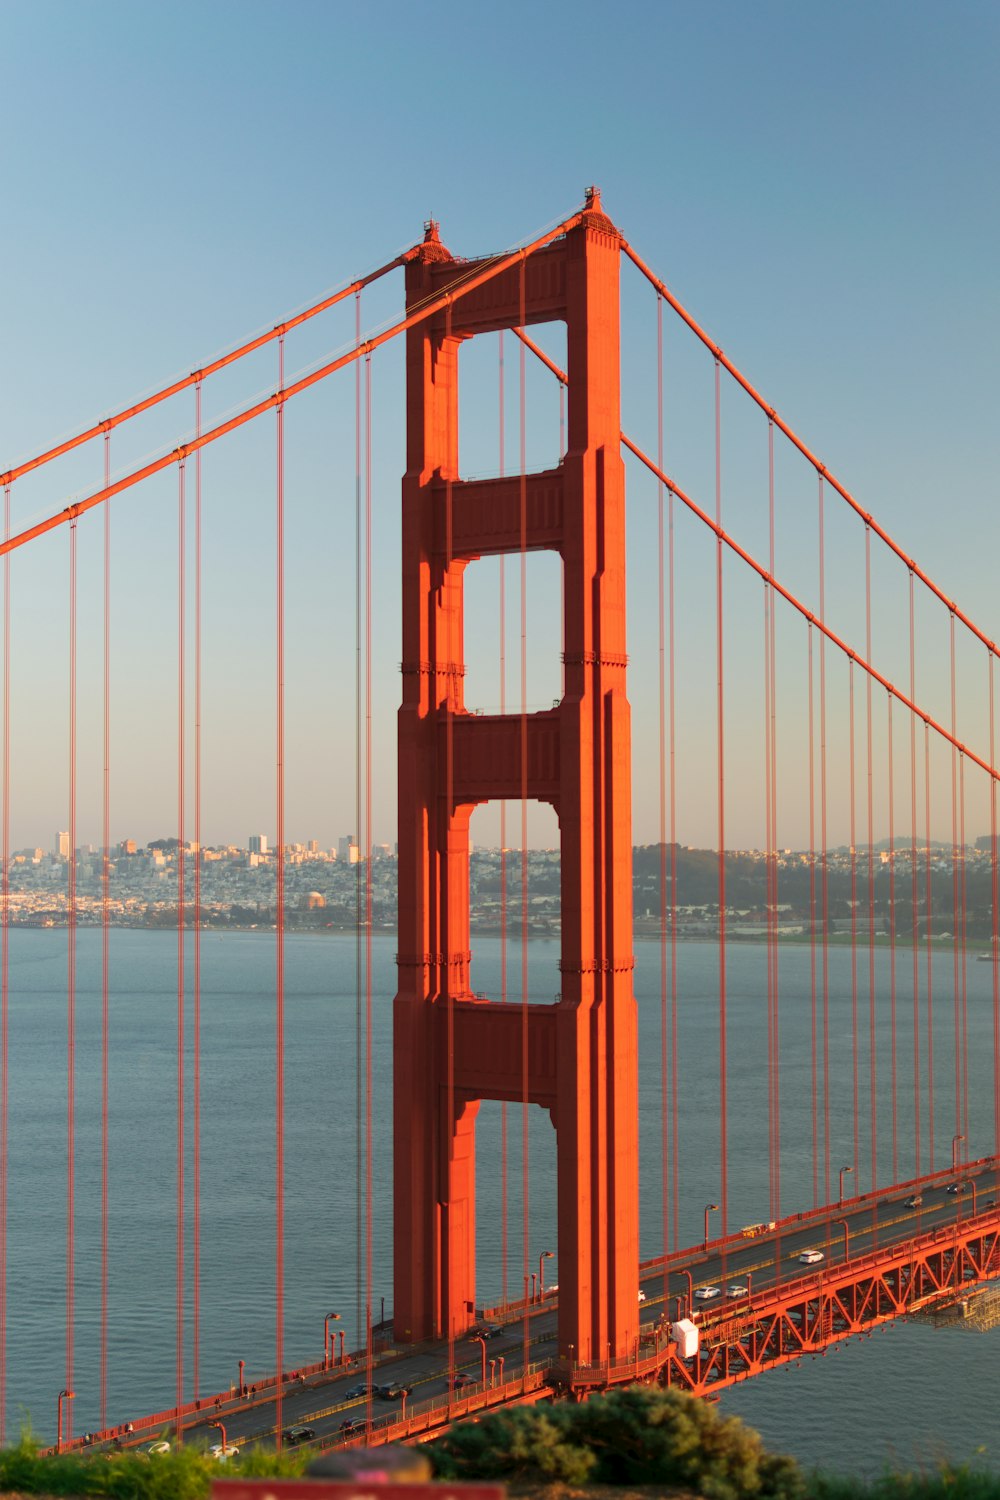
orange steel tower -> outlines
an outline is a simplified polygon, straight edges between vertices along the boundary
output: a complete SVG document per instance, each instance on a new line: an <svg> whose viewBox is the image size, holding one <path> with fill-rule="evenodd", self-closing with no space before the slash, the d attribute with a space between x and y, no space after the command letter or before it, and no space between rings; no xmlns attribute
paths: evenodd
<svg viewBox="0 0 1000 1500"><path fill-rule="evenodd" d="M531 1101L549 1110L557 1132L560 1353L586 1362L630 1355L638 1332L637 1016L633 991L630 754L630 712L626 694L624 469L620 453L619 338L619 235L592 188L576 227L409 330L407 337L407 468L402 487L403 689L399 720L399 987L394 1014L395 1332L403 1340L454 1336L469 1328L475 1303L475 1121L480 1099ZM470 993L469 820L477 803L524 796L552 803L561 836L561 997L552 1005L501 1004ZM463 579L467 563L484 555L519 552L521 548L556 550L564 563L565 694L556 708L528 715L470 716L463 702ZM555 320L566 322L568 350L568 452L555 470L490 480L462 481L458 472L458 360L460 343L477 334ZM486 262L458 262L444 249L434 223L406 272L407 311L467 279Z"/></svg>

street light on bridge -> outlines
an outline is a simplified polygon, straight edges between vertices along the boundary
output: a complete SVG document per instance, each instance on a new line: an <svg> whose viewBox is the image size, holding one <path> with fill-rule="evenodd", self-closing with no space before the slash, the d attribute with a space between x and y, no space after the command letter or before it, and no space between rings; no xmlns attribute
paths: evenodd
<svg viewBox="0 0 1000 1500"><path fill-rule="evenodd" d="M709 1215L713 1212L719 1211L719 1205L715 1203L705 1205L704 1216L704 1245L707 1250L709 1240Z"/></svg>
<svg viewBox="0 0 1000 1500"><path fill-rule="evenodd" d="M329 1325L331 1321L339 1321L341 1315L335 1312L331 1312L326 1315L324 1319L324 1370L329 1369L330 1363L330 1338Z"/></svg>
<svg viewBox="0 0 1000 1500"><path fill-rule="evenodd" d="M538 1284L539 1302L542 1301L544 1294L544 1261L549 1258L553 1258L554 1254L551 1250L544 1250L539 1257L539 1277Z"/></svg>
<svg viewBox="0 0 1000 1500"><path fill-rule="evenodd" d="M844 1176L849 1173L854 1174L854 1165L846 1165L841 1168L839 1174L839 1202L843 1204L844 1196Z"/></svg>
<svg viewBox="0 0 1000 1500"><path fill-rule="evenodd" d="M224 1457L227 1453L227 1437L225 1425L222 1421L215 1420L209 1425L219 1430L222 1438L221 1450Z"/></svg>
<svg viewBox="0 0 1000 1500"><path fill-rule="evenodd" d="M487 1379L486 1369L487 1361L487 1350L485 1338L481 1335L474 1335L470 1342L478 1342L481 1347L481 1381L485 1390Z"/></svg>
<svg viewBox="0 0 1000 1500"><path fill-rule="evenodd" d="M839 1219L832 1222L843 1228L844 1234L844 1259L845 1263L849 1263L850 1259L849 1240L849 1221L845 1219Z"/></svg>
<svg viewBox="0 0 1000 1500"><path fill-rule="evenodd" d="M68 1389L63 1389L58 1393L57 1408L57 1441L56 1450L58 1454L62 1451L63 1422L63 1400L69 1401L75 1398L75 1392Z"/></svg>

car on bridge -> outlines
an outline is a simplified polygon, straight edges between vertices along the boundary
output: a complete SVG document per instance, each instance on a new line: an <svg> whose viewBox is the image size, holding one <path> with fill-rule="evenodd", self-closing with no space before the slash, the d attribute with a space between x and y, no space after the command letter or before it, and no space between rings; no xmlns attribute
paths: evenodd
<svg viewBox="0 0 1000 1500"><path fill-rule="evenodd" d="M923 1195L920 1193L916 1193L904 1200L904 1206L911 1208L916 1208L922 1206L923 1202Z"/></svg>
<svg viewBox="0 0 1000 1500"><path fill-rule="evenodd" d="M376 1394L380 1399L387 1400L391 1400L400 1399L411 1394L412 1388L403 1384L385 1384L376 1388Z"/></svg>
<svg viewBox="0 0 1000 1500"><path fill-rule="evenodd" d="M500 1325L489 1323L483 1323L473 1327L470 1331L470 1338L481 1338L485 1340L501 1337L505 1331Z"/></svg>
<svg viewBox="0 0 1000 1500"><path fill-rule="evenodd" d="M314 1440L316 1435L314 1429L306 1425L298 1424L285 1429L282 1434L282 1442L293 1445Z"/></svg>
<svg viewBox="0 0 1000 1500"><path fill-rule="evenodd" d="M360 1383L347 1390L344 1394L344 1400L352 1400L376 1394L378 1389L374 1384Z"/></svg>
<svg viewBox="0 0 1000 1500"><path fill-rule="evenodd" d="M342 1433L352 1433L356 1431L363 1431L366 1425L364 1419L354 1418L348 1418L340 1423L338 1431Z"/></svg>
<svg viewBox="0 0 1000 1500"><path fill-rule="evenodd" d="M452 1390L458 1389L474 1385L477 1383L472 1376L458 1371L449 1377L449 1383Z"/></svg>
<svg viewBox="0 0 1000 1500"><path fill-rule="evenodd" d="M732 1283L727 1288L727 1297L733 1299L747 1296L749 1292L749 1285L742 1283Z"/></svg>
<svg viewBox="0 0 1000 1500"><path fill-rule="evenodd" d="M240 1448L231 1444L226 1444L218 1443L210 1446L207 1453L213 1458L222 1461L228 1461L239 1456Z"/></svg>
<svg viewBox="0 0 1000 1500"><path fill-rule="evenodd" d="M694 1299L700 1301L709 1301L721 1295L721 1290L718 1286L710 1285L699 1287L694 1290Z"/></svg>
<svg viewBox="0 0 1000 1500"><path fill-rule="evenodd" d="M960 1195L964 1194L970 1190L970 1183L966 1181L960 1181L950 1184L947 1188L947 1193L953 1195Z"/></svg>
<svg viewBox="0 0 1000 1500"><path fill-rule="evenodd" d="M823 1251L814 1248L805 1250L799 1254L798 1259L800 1263L807 1265L815 1264L821 1262L825 1259L825 1255Z"/></svg>

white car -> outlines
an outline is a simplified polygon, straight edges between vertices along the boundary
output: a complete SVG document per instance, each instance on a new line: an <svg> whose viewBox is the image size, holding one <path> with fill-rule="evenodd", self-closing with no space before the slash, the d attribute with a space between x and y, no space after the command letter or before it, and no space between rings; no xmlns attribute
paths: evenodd
<svg viewBox="0 0 1000 1500"><path fill-rule="evenodd" d="M144 1451L150 1455L167 1453L171 1451L171 1445L169 1441L164 1439L160 1439L149 1444Z"/></svg>
<svg viewBox="0 0 1000 1500"><path fill-rule="evenodd" d="M802 1252L798 1258L800 1263L808 1265L815 1264L823 1261L825 1258L824 1252L817 1249L810 1249Z"/></svg>
<svg viewBox="0 0 1000 1500"><path fill-rule="evenodd" d="M646 1292L640 1288L638 1292L638 1302L641 1303L647 1301Z"/></svg>
<svg viewBox="0 0 1000 1500"><path fill-rule="evenodd" d="M721 1290L718 1286L710 1285L699 1287L694 1290L694 1296L695 1300L704 1301L712 1300L721 1295Z"/></svg>
<svg viewBox="0 0 1000 1500"><path fill-rule="evenodd" d="M727 1296L730 1298L739 1298L748 1295L749 1289L748 1285L741 1283L732 1283L727 1288Z"/></svg>
<svg viewBox="0 0 1000 1500"><path fill-rule="evenodd" d="M210 1456L218 1460L227 1461L239 1456L239 1448L231 1444L227 1444L225 1448L219 1443L210 1446L208 1450Z"/></svg>

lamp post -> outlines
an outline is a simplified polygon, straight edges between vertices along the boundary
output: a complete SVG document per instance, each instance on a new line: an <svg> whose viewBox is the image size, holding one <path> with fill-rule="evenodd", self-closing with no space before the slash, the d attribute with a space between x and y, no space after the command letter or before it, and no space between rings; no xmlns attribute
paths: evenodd
<svg viewBox="0 0 1000 1500"><path fill-rule="evenodd" d="M839 1202L843 1204L844 1196L844 1176L849 1173L853 1173L854 1169L853 1165L846 1165L841 1168L839 1174Z"/></svg>
<svg viewBox="0 0 1000 1500"><path fill-rule="evenodd" d="M238 1360L239 1374L239 1382L238 1387L240 1398L244 1397L245 1393L245 1385L244 1378L245 1362L242 1358Z"/></svg>
<svg viewBox="0 0 1000 1500"><path fill-rule="evenodd" d="M534 1304L536 1300L536 1273L532 1272L531 1275L531 1303Z"/></svg>
<svg viewBox="0 0 1000 1500"><path fill-rule="evenodd" d="M495 1384L495 1377L496 1359L492 1357L489 1362L489 1385L492 1390Z"/></svg>
<svg viewBox="0 0 1000 1500"><path fill-rule="evenodd" d="M56 1450L58 1454L62 1451L63 1426L63 1400L69 1401L75 1398L75 1392L68 1389L63 1389L58 1393L57 1408L57 1441Z"/></svg>
<svg viewBox="0 0 1000 1500"><path fill-rule="evenodd" d="M501 1386L503 1385L504 1373L504 1356L498 1356L498 1364L499 1382Z"/></svg>
<svg viewBox="0 0 1000 1500"><path fill-rule="evenodd" d="M338 1362L341 1367L345 1362L345 1353L344 1349L345 1337L345 1333L343 1328L336 1331L340 1341L339 1359Z"/></svg>
<svg viewBox="0 0 1000 1500"><path fill-rule="evenodd" d="M479 1342L481 1349L481 1378L484 1389L486 1385L486 1371L487 1355L486 1340L480 1335L474 1335L470 1342Z"/></svg>
<svg viewBox="0 0 1000 1500"><path fill-rule="evenodd" d="M850 1259L849 1240L849 1222L845 1219L838 1219L833 1222L844 1229L844 1259L845 1263L849 1263Z"/></svg>
<svg viewBox="0 0 1000 1500"><path fill-rule="evenodd" d="M693 1307L693 1279L692 1274L689 1270L685 1269L681 1273L687 1278L688 1288L686 1311L689 1317Z"/></svg>
<svg viewBox="0 0 1000 1500"><path fill-rule="evenodd" d="M952 1166L953 1170L957 1170L958 1164L958 1152L957 1150L959 1143L965 1142L966 1138L963 1134L956 1134L952 1139Z"/></svg>
<svg viewBox="0 0 1000 1500"><path fill-rule="evenodd" d="M324 1319L324 1371L330 1368L330 1337L329 1326L331 1321L339 1321L340 1313L332 1312L326 1315Z"/></svg>
<svg viewBox="0 0 1000 1500"><path fill-rule="evenodd" d="M213 1421L210 1425L220 1431L222 1438L222 1442L221 1446L223 1455L227 1454L227 1440L226 1429L224 1423L220 1421Z"/></svg>
<svg viewBox="0 0 1000 1500"><path fill-rule="evenodd" d="M404 1386L402 1391L401 1400L401 1417L404 1421L406 1417L406 1404L409 1392Z"/></svg>
<svg viewBox="0 0 1000 1500"><path fill-rule="evenodd" d="M707 1249L709 1238L709 1215L719 1210L719 1205L715 1203L705 1205L704 1216L704 1247Z"/></svg>
<svg viewBox="0 0 1000 1500"><path fill-rule="evenodd" d="M539 1301L543 1300L544 1290L544 1263L546 1259L553 1258L554 1254L551 1250L545 1250L540 1254L539 1259L538 1285Z"/></svg>

